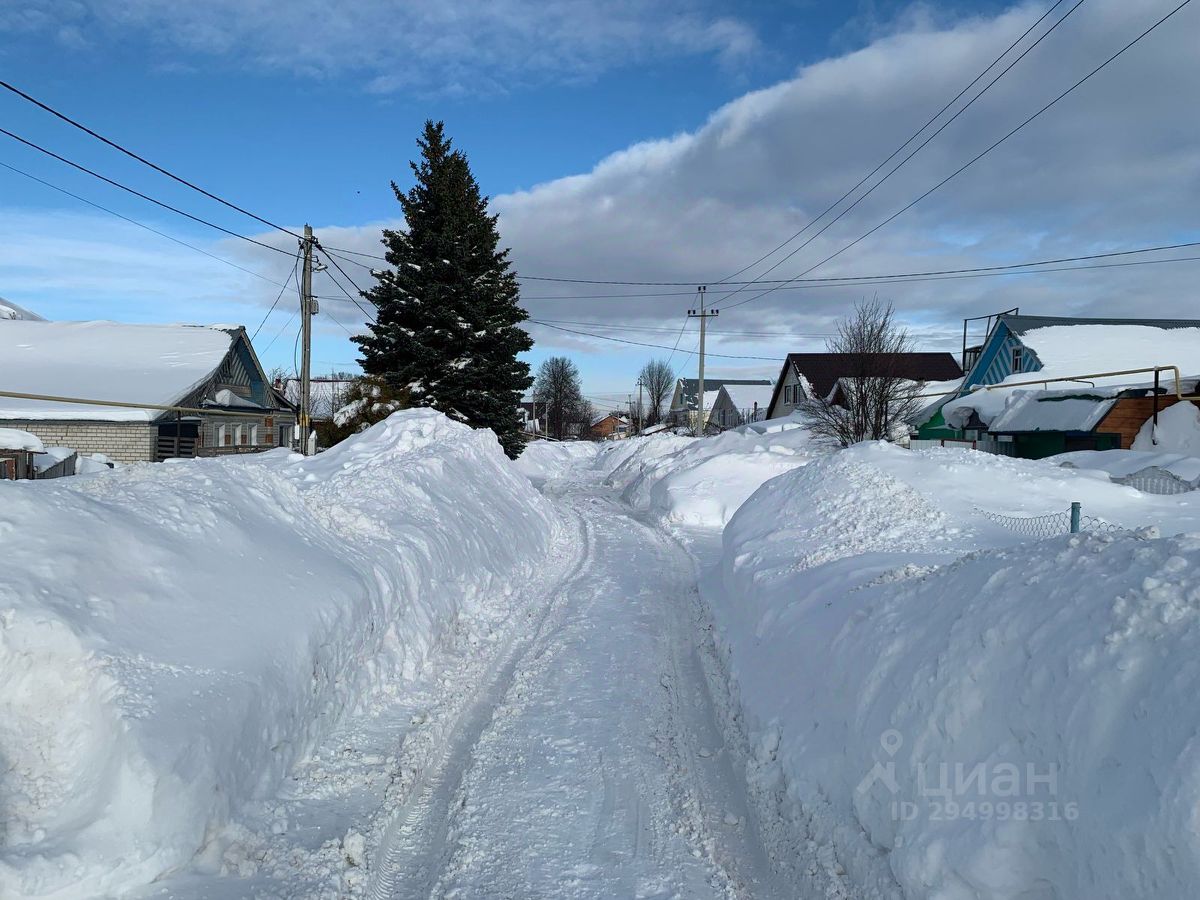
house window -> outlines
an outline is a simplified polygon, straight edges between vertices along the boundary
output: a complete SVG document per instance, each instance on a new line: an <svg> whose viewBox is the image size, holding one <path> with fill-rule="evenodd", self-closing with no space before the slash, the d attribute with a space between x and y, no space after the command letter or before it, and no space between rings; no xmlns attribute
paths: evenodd
<svg viewBox="0 0 1200 900"><path fill-rule="evenodd" d="M1017 346L1012 348L1011 357L1012 357L1011 368L1011 372L1016 373L1023 371L1022 370L1023 347Z"/></svg>
<svg viewBox="0 0 1200 900"><path fill-rule="evenodd" d="M246 440L246 436L244 426L239 424L239 425L234 426L235 438L235 444L240 446L245 444Z"/></svg>
<svg viewBox="0 0 1200 900"><path fill-rule="evenodd" d="M231 438L226 425L222 424L217 427L217 446L229 446L231 442Z"/></svg>
<svg viewBox="0 0 1200 900"><path fill-rule="evenodd" d="M250 426L250 443L256 446L259 442L259 426L256 424Z"/></svg>

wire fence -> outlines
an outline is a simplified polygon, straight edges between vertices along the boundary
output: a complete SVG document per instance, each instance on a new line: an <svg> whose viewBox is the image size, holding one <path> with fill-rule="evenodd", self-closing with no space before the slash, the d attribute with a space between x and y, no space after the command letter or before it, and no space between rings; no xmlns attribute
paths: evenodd
<svg viewBox="0 0 1200 900"><path fill-rule="evenodd" d="M1157 471L1143 471L1131 475L1112 479L1118 483L1133 487L1143 492L1160 495L1173 495L1191 492L1196 489L1192 484L1177 477L1167 472Z"/></svg>
<svg viewBox="0 0 1200 900"><path fill-rule="evenodd" d="M1048 538L1066 534L1086 532L1101 533L1115 533L1129 530L1122 526L1108 521L1099 517L1083 514L1080 503L1073 503L1069 509L1037 516L1025 517L1006 516L976 507L976 512L988 519L1016 533L1036 538Z"/></svg>

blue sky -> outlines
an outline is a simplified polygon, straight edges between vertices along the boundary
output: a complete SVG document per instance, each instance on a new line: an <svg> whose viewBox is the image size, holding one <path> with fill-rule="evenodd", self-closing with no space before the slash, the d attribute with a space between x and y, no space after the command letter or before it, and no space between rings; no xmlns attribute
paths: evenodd
<svg viewBox="0 0 1200 900"><path fill-rule="evenodd" d="M380 226L398 215L387 181L407 183L414 139L425 117L442 118L501 215L502 232L522 273L642 280L715 280L767 251L873 166L1050 4L850 2L708 3L690 0L591 3L450 2L433 9L398 0L297 3L277 12L229 0L188 7L159 0L36 0L0 25L2 77L148 157L289 228L310 220L330 244L370 249ZM1146 105L1136 85L1161 83L1159 66L1183 64L1199 19L1181 14L1174 33L1090 92L983 172L846 258L845 272L908 271L1170 239L1187 232L1187 193L1195 187L1194 125L1171 120L1169 99ZM279 289L0 168L0 294L53 318L106 318L135 321L238 321L255 328ZM1064 85L1164 4L1148 0L1139 16L1112 0L1089 0L1042 54L1034 54L941 140L830 235L848 236L909 196L1060 82ZM1024 301L1049 312L1120 310L1132 276L1112 274L1101 282L1087 275L894 289L897 307L928 348L951 349L958 317ZM711 351L765 359L713 359L709 371L766 373L787 350L815 348L862 289L778 293L721 321ZM234 230L287 246L289 241L162 178L7 94L0 106L4 127L115 178ZM291 262L172 216L0 137L0 160L275 280L286 277ZM691 299L666 297L586 300L537 299L598 290L525 285L534 315L559 322L605 323L604 334L671 346ZM566 351L579 361L589 395L619 396L654 351L538 328L531 362ZM288 294L256 340L268 365L291 366L294 328ZM346 368L356 355L340 326L323 317L314 354L320 368ZM1161 266L1156 288L1171 297L1185 266ZM350 304L330 302L329 311L353 330L362 320ZM1096 123L1131 131L1097 149ZM794 275L807 253L769 277Z"/></svg>

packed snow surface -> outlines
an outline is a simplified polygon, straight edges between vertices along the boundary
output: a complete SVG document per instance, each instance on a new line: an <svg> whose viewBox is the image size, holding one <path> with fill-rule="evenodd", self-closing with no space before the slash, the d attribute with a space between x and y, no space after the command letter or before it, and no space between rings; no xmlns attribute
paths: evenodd
<svg viewBox="0 0 1200 900"><path fill-rule="evenodd" d="M8 391L99 400L168 405L178 401L213 373L231 347L233 334L216 326L125 324L109 322L53 322L20 319L4 322L0 332L0 384ZM102 419L110 421L147 421L159 415L157 411L0 397L0 419Z"/></svg>
<svg viewBox="0 0 1200 900"><path fill-rule="evenodd" d="M284 775L348 713L376 693L415 678L444 634L506 598L539 563L559 524L551 507L506 460L491 432L472 430L427 410L400 413L313 459L279 451L253 456L126 467L89 477L39 482L0 482L0 809L0 898L116 895L186 864L200 851L220 859L224 828L250 799L274 795Z"/></svg>

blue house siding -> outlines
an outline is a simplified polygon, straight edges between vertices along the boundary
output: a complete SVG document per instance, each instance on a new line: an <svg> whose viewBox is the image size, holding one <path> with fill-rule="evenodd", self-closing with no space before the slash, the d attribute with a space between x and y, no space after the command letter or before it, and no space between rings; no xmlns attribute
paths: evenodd
<svg viewBox="0 0 1200 900"><path fill-rule="evenodd" d="M995 384L1014 374L1037 372L1044 366L1030 347L1025 347L1018 336L1014 335L1004 323L1000 322L993 330L975 365L964 381L962 393L966 393L972 386L979 385ZM1014 370L1013 363L1013 351L1019 348L1021 352L1019 366Z"/></svg>

